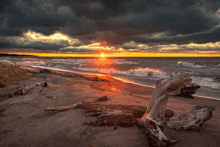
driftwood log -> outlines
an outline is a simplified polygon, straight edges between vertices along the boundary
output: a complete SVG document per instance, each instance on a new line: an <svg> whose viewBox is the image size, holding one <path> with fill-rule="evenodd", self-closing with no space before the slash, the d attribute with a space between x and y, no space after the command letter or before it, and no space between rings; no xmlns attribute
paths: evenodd
<svg viewBox="0 0 220 147"><path fill-rule="evenodd" d="M43 111L64 111L72 109L76 109L79 105L80 104L85 104L94 103L100 101L106 101L107 100L107 96L102 96L104 97L101 97L93 99L89 99L82 102L80 102L67 106L52 107L48 107Z"/></svg>
<svg viewBox="0 0 220 147"><path fill-rule="evenodd" d="M212 117L212 113L214 109L213 107L209 106L196 106L191 109L183 113L179 116L175 116L169 119L169 120L166 124L168 127L169 128L177 130L191 130L198 131L202 125L202 124L208 120Z"/></svg>
<svg viewBox="0 0 220 147"><path fill-rule="evenodd" d="M191 79L187 74L183 74L167 79L160 79L157 83L152 97L148 109L146 108L148 107L129 105L109 105L101 103L97 103L95 102L108 100L106 96L95 99L91 99L68 106L53 107L49 107L44 110L47 111L66 111L66 110L79 108L86 109L86 116L94 116L98 118L95 122L91 122L85 123L86 125L97 126L101 126L105 125L114 126L114 129L117 129L117 126L130 127L136 125L144 131L149 144L149 146L153 146L157 147L164 146L170 146L178 142L170 139L164 134L163 130L166 125L171 129L180 130L184 127L184 130L189 130L187 129L195 130L199 128L203 123L212 117L212 112L215 108L203 106L197 106L179 116L174 116L174 113L170 110L166 110L167 105L169 96L176 95L180 93L182 87L186 85L191 83Z"/></svg>
<svg viewBox="0 0 220 147"><path fill-rule="evenodd" d="M156 87L155 89L148 108L144 115L142 116L141 121L141 122L145 129L150 141L152 142L152 146L164 146L168 145L168 146L173 144L177 142L170 139L163 133L163 128L166 126L164 125L165 119L165 111L168 101L169 96L179 94L180 91L182 87L183 86L190 83L191 79L188 75L184 74L178 76L167 79L161 79L157 82Z"/></svg>
<svg viewBox="0 0 220 147"><path fill-rule="evenodd" d="M106 125L111 126L115 126L130 127L136 125L141 117L145 112L147 108L147 107L140 106L134 105L110 105L106 104L96 103L94 102L105 101L107 100L107 95L102 97L97 98L93 99L90 99L80 102L67 106L52 107L48 107L43 111L64 111L77 108L86 109L86 113L85 111L86 116L93 116L97 117L97 121L93 122L86 123L87 125L98 126L102 126ZM174 114L173 111L169 110L165 110L165 117L171 118Z"/></svg>
<svg viewBox="0 0 220 147"><path fill-rule="evenodd" d="M16 90L15 91L8 94L4 94L7 95L10 97L17 95L24 95L30 91L36 86L38 86L47 87L48 85L48 83L46 82L41 82L43 83L38 83L33 85L24 87Z"/></svg>
<svg viewBox="0 0 220 147"><path fill-rule="evenodd" d="M215 109L211 107L205 107L197 106L190 110L185 113L184 113L175 119L170 118L168 122L166 122L165 116L165 112L168 101L169 96L176 95L178 95L183 87L186 85L191 84L191 79L188 74L183 74L167 79L161 79L157 82L155 90L151 99L150 102L148 109L146 112L142 117L140 122L144 126L146 134L148 134L148 138L150 143L151 141L151 146L170 146L178 142L170 139L163 133L163 128L164 128L166 123L167 123L169 128L172 128L177 130L180 128L185 128L185 130L189 129L194 127L195 128L202 125L203 123L212 117L212 111ZM169 121L172 120L174 121Z"/></svg>
<svg viewBox="0 0 220 147"><path fill-rule="evenodd" d="M200 86L199 85L193 84L188 84L190 85L185 85L181 88L180 93L176 96L186 97L187 98L194 99L192 95L193 94L197 91L198 88L199 90Z"/></svg>

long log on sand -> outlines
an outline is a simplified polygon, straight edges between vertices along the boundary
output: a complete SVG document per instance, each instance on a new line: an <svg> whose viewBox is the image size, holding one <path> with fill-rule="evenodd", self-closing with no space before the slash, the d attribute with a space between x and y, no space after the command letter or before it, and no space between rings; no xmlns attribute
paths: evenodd
<svg viewBox="0 0 220 147"><path fill-rule="evenodd" d="M83 104L94 103L99 101L103 101L107 100L107 96L102 96L104 97L101 97L93 99L89 99L82 102L80 102L67 106L52 107L48 107L43 111L64 111L72 109L76 109L77 108L79 104Z"/></svg>
<svg viewBox="0 0 220 147"><path fill-rule="evenodd" d="M107 96L103 96L98 98L85 100L86 101L76 103L68 106L51 107L47 107L44 111L64 111L77 108L86 109L85 116L90 116L97 117L97 119L95 122L91 122L87 123L87 125L98 126L102 126L106 125L111 126L117 126L130 127L136 125L137 125L138 121L145 112L147 108L148 107L133 105L110 105L106 104L96 103L95 102L103 101L107 101ZM170 110L166 110L165 113L165 117L170 117L174 115L174 113Z"/></svg>

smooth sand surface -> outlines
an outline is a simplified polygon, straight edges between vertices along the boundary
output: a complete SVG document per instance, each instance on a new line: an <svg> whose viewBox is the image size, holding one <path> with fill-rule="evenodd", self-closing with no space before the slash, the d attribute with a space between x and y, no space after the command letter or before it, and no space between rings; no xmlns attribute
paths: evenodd
<svg viewBox="0 0 220 147"><path fill-rule="evenodd" d="M153 88L136 85L130 83L126 83L106 77L104 78L111 82L95 81L93 77L81 76L68 77L47 73L32 73L29 80L21 82L21 85L16 85L8 86L4 88L0 88L0 93L12 91L19 87L31 85L41 82L47 81L49 86L48 87L36 86L31 91L24 95L15 96L10 98L1 96L0 109L0 146L4 147L9 146L20 146L24 147L28 146L55 147L61 146L80 147L146 147L148 144L144 133L136 127L130 127L126 128L122 127L117 127L117 128L105 126L99 127L94 127L82 124L88 122L95 121L96 117L86 117L84 109L75 109L61 112L49 111L44 111L45 107L67 106L87 99L96 98L103 96L107 96L108 100L100 103L118 105L118 104L127 105L138 105L147 107L153 92ZM170 138L174 140L182 140L177 144L173 145L173 147L220 147L220 101L208 100L201 97L196 97L196 99L190 99L178 97L171 97L168 102L167 109L173 110L175 114L180 114L196 105L207 106L212 106L216 109L213 113L213 117L205 123L203 125L199 131L176 131L165 128L165 134ZM47 98L52 96L56 99Z"/></svg>

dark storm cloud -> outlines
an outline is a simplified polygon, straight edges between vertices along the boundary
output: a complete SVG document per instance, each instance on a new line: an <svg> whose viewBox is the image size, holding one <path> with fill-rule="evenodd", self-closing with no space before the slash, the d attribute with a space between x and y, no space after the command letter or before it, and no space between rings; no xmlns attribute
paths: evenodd
<svg viewBox="0 0 220 147"><path fill-rule="evenodd" d="M22 0L10 0L10 5L7 5L3 6L3 14L1 18L1 20L2 24L5 20L6 21L7 27L3 28L1 32L1 35L6 35L4 36L17 34L19 35L28 28L29 29L43 33L48 35L52 33L55 33L53 32L59 29L57 28L65 24L65 22L73 17L72 15L67 13L63 14L59 13L59 9L53 6L53 4L49 3L43 3L40 1L34 1L30 2ZM6 31L8 30L17 30L15 31L19 33L13 33L10 31ZM8 4L9 2L5 3Z"/></svg>
<svg viewBox="0 0 220 147"><path fill-rule="evenodd" d="M69 41L61 40L58 42L51 42L35 41L29 41L24 39L24 40L17 41L17 39L15 38L10 38L4 39L6 38L0 38L0 44L4 45L4 47L17 48L15 47L22 48L33 48L43 50L47 49L51 49L58 50L60 48L66 47L70 45L68 42Z"/></svg>
<svg viewBox="0 0 220 147"><path fill-rule="evenodd" d="M82 53L96 53L97 51L92 50L94 49L80 48L81 49L77 48L66 48L61 50L66 52L70 51L68 52Z"/></svg>
<svg viewBox="0 0 220 147"><path fill-rule="evenodd" d="M93 41L97 42L101 42L107 45L116 46L121 46L125 49L129 49L129 46L123 46L124 43L134 41L140 43L152 45L159 44L168 44L172 43L181 44L193 42L198 43L215 42L220 40L218 36L219 32L220 32L218 26L220 22L220 4L219 0L2 0L0 3L0 36L6 37L9 36L20 36L28 30L30 30L48 35L52 34L56 31L62 32L74 38L78 39L84 44L89 44ZM28 47L41 48L45 49L50 48L58 48L64 45L36 42L39 44L29 44ZM10 42L1 41L1 46L10 46ZM163 36L154 35L166 32ZM136 48L135 46L131 46L131 48Z"/></svg>
<svg viewBox="0 0 220 147"><path fill-rule="evenodd" d="M193 33L195 34L181 35L168 37L160 38L151 38L147 36L142 35L142 36L133 37L132 40L139 43L143 43L150 42L148 43L159 44L157 43L164 44L168 44L172 43L181 44L196 43L200 44L210 42L216 42L220 40L220 35L219 37L220 31L220 26L206 32Z"/></svg>

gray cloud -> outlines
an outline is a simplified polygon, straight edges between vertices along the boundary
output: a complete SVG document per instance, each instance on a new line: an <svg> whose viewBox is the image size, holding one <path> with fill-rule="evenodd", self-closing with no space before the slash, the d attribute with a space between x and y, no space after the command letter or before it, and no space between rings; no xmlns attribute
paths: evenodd
<svg viewBox="0 0 220 147"><path fill-rule="evenodd" d="M138 48L135 46L125 46L124 43L132 41L152 46L160 44L172 44L199 43L216 42L220 40L219 35L220 31L219 27L220 21L220 2L217 0L161 0L154 1L147 0L118 0L116 1L102 0L21 0L2 0L0 3L0 35L4 38L11 36L22 36L22 34L28 30L30 30L41 33L45 35L50 35L58 31L68 35L75 39L81 40L79 45L86 45L95 42L101 42L106 45L113 46L117 48L121 47L125 49ZM53 43L37 42L26 44L17 44L7 40L8 39L1 39L0 45L4 47L15 47L45 49L57 49L68 46L70 44L60 43Z"/></svg>

